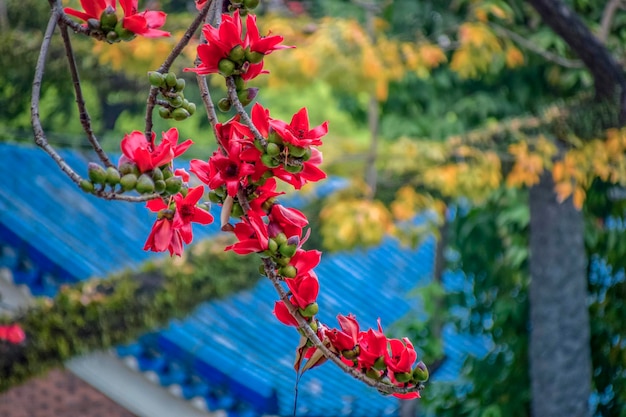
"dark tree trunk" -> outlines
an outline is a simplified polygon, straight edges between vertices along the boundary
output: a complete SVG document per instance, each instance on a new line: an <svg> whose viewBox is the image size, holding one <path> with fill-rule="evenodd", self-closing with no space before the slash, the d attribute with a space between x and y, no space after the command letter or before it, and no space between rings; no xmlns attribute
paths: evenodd
<svg viewBox="0 0 626 417"><path fill-rule="evenodd" d="M530 336L530 354L532 405L532 414L536 417L551 417L555 416L590 417L588 402L591 390L591 368L589 315L586 301L587 295L586 257L583 236L583 214L573 206L571 199L561 203L557 202L551 173L544 173L539 184L530 190L530 271L532 279L529 292L531 329Z"/></svg>
<svg viewBox="0 0 626 417"><path fill-rule="evenodd" d="M531 225L530 248L530 264L531 280L529 293L531 326L529 351L532 400L532 413L534 417L570 416L575 417L587 417L591 415L588 404L591 391L591 371L589 313L587 303L587 262L584 244L584 231L583 214L574 208L571 199L561 204L557 203L551 173L544 173L539 184L533 187L530 192ZM599 100L613 103L618 107L620 124L626 120L626 80L623 71L605 47L590 31L581 19L560 0L528 0L545 22L566 42L585 64L594 78L596 95Z"/></svg>

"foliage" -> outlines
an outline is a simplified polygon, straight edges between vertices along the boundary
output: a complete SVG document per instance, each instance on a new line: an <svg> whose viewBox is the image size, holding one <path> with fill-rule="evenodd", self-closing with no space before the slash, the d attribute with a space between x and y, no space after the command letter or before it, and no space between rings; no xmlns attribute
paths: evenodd
<svg viewBox="0 0 626 417"><path fill-rule="evenodd" d="M249 258L243 259L232 253L223 251L223 240L198 243L186 253L184 258L145 264L140 272L127 272L104 279L96 278L82 282L72 287L65 287L52 299L43 299L14 318L5 318L0 321L12 322L17 319L27 335L26 341L19 345L0 343L0 391L4 391L35 375L40 374L74 356L98 349L104 349L136 339L141 333L163 325L171 318L184 316L200 303L223 296L254 284L260 276L255 261Z"/></svg>

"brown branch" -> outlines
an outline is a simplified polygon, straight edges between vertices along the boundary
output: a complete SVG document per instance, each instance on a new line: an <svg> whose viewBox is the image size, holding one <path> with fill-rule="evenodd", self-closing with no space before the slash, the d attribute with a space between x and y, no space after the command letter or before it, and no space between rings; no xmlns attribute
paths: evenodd
<svg viewBox="0 0 626 417"><path fill-rule="evenodd" d="M245 125L249 127L255 139L261 143L263 147L267 147L267 140L265 139L254 125L252 121L248 115L244 107L240 101L238 97L235 82L232 76L226 77L226 83L228 91L228 97L232 104L234 106L241 118L241 120Z"/></svg>
<svg viewBox="0 0 626 417"><path fill-rule="evenodd" d="M526 38L506 28L505 28L492 22L489 24L495 32L502 36L508 37L524 48L542 57L548 61L553 62L563 67L575 69L584 67L583 61L577 60L572 60L546 50L539 47L534 43Z"/></svg>
<svg viewBox="0 0 626 417"><path fill-rule="evenodd" d="M67 60L69 66L75 92L77 106L79 111L79 116L82 127L85 132L92 147L105 166L110 167L114 167L108 156L104 151L94 133L91 124L91 120L87 110L82 90L77 66L68 32L67 27L61 20L59 25L65 48Z"/></svg>
<svg viewBox="0 0 626 417"><path fill-rule="evenodd" d="M214 0L209 0L202 9L185 32L179 41L156 72L163 74L168 72L176 58L180 55L191 39L206 17L210 7ZM153 111L156 104L156 100L159 90L157 87L152 86L148 95L145 119L145 134L146 138L149 142L151 141L153 125Z"/></svg>
<svg viewBox="0 0 626 417"><path fill-rule="evenodd" d="M623 0L609 0L604 8L601 20L600 29L598 33L598 39L604 44L606 44L616 11L620 6Z"/></svg>

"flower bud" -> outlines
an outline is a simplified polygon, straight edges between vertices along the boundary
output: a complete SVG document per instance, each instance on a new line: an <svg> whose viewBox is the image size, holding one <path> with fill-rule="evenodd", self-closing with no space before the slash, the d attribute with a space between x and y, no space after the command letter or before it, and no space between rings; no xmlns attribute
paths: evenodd
<svg viewBox="0 0 626 417"><path fill-rule="evenodd" d="M210 201L217 204L221 204L223 201L223 199L213 190L209 192L208 195Z"/></svg>
<svg viewBox="0 0 626 417"><path fill-rule="evenodd" d="M294 145L290 144L288 145L289 155L290 155L297 158L300 158L304 156L306 152L306 148L298 147Z"/></svg>
<svg viewBox="0 0 626 417"><path fill-rule="evenodd" d="M158 111L160 117L164 119L168 119L172 117L171 114L171 110L168 108L164 107L160 107Z"/></svg>
<svg viewBox="0 0 626 417"><path fill-rule="evenodd" d="M268 142L277 144L278 145L282 145L284 142L281 136L280 136L274 131L270 132L270 133L268 137Z"/></svg>
<svg viewBox="0 0 626 417"><path fill-rule="evenodd" d="M428 380L429 376L429 372L426 366L423 361L419 361L414 370L413 371L413 379L418 382L425 382Z"/></svg>
<svg viewBox="0 0 626 417"><path fill-rule="evenodd" d="M250 9L252 9L256 8L259 4L260 0L243 0L243 4L245 8Z"/></svg>
<svg viewBox="0 0 626 417"><path fill-rule="evenodd" d="M240 91L239 91L237 95L239 100L243 106L247 106L249 104L255 99L258 94L259 89L255 87L251 87L251 88L244 89Z"/></svg>
<svg viewBox="0 0 626 417"><path fill-rule="evenodd" d="M135 187L137 183L137 177L136 175L132 173L127 173L129 174L124 175L120 178L120 182L121 186L124 191L129 191L135 189Z"/></svg>
<svg viewBox="0 0 626 417"><path fill-rule="evenodd" d="M308 318L312 317L316 314L317 314L319 310L318 303L314 302L310 304L304 309L299 309L300 313L303 317Z"/></svg>
<svg viewBox="0 0 626 417"><path fill-rule="evenodd" d="M165 76L165 83L168 87L172 88L176 86L177 84L177 79L176 74L172 72L168 72Z"/></svg>
<svg viewBox="0 0 626 417"><path fill-rule="evenodd" d="M96 163L90 162L88 165L88 174L89 178L93 183L98 184L103 184L106 182L107 174L103 167L102 167Z"/></svg>
<svg viewBox="0 0 626 417"><path fill-rule="evenodd" d="M186 85L186 81L184 79L180 78L176 80L176 84L174 87L174 88L176 92L180 92L183 91Z"/></svg>
<svg viewBox="0 0 626 417"><path fill-rule="evenodd" d="M286 243L287 242L287 238L285 234L286 233L280 232L274 238L279 245L282 245Z"/></svg>
<svg viewBox="0 0 626 417"><path fill-rule="evenodd" d="M183 108L177 108L172 111L172 116L175 120L180 121L187 119L190 115L188 111Z"/></svg>
<svg viewBox="0 0 626 417"><path fill-rule="evenodd" d="M265 55L259 52L246 50L246 52L245 57L247 61L253 64L257 64L261 62Z"/></svg>
<svg viewBox="0 0 626 417"><path fill-rule="evenodd" d="M231 76L235 70L236 66L234 62L228 59L223 59L219 61L218 66L219 73L225 77Z"/></svg>
<svg viewBox="0 0 626 417"><path fill-rule="evenodd" d="M305 148L305 153L302 157L303 162L304 161L308 161L311 157L312 155L312 151L310 147L306 147L308 148Z"/></svg>
<svg viewBox="0 0 626 417"><path fill-rule="evenodd" d="M154 168L151 172L152 179L155 181L164 179L164 176L162 170L158 168Z"/></svg>
<svg viewBox="0 0 626 417"><path fill-rule="evenodd" d="M281 244L278 249L281 255L285 257L290 258L294 256L297 250L297 245Z"/></svg>
<svg viewBox="0 0 626 417"><path fill-rule="evenodd" d="M169 193L173 195L179 192L183 184L182 179L179 177L171 177L165 180L166 187L166 191Z"/></svg>
<svg viewBox="0 0 626 417"><path fill-rule="evenodd" d="M243 209L239 203L234 203L231 212L231 217L238 218L242 217L244 214L244 213Z"/></svg>
<svg viewBox="0 0 626 417"><path fill-rule="evenodd" d="M278 249L278 245L276 241L274 239L270 238L268 241L268 249L272 254L276 253L277 249Z"/></svg>
<svg viewBox="0 0 626 417"><path fill-rule="evenodd" d="M82 180L81 180L79 185L81 189L85 192L90 193L94 191L94 185L91 181L84 179Z"/></svg>
<svg viewBox="0 0 626 417"><path fill-rule="evenodd" d="M115 32L119 37L119 39L125 41L129 41L135 38L136 34L128 30L123 27L123 20L119 20L121 21L118 21L115 27Z"/></svg>
<svg viewBox="0 0 626 417"><path fill-rule="evenodd" d="M236 75L234 76L233 77L235 83L236 89L238 91L245 89L246 83L241 76Z"/></svg>
<svg viewBox="0 0 626 417"><path fill-rule="evenodd" d="M279 267L278 273L282 276L286 278L292 278L296 277L297 273L297 269L292 265L287 265L280 268Z"/></svg>
<svg viewBox="0 0 626 417"><path fill-rule="evenodd" d="M268 145L266 151L267 154L273 156L277 156L281 151L280 146L274 143L268 143Z"/></svg>
<svg viewBox="0 0 626 417"><path fill-rule="evenodd" d="M263 154L260 159L263 164L269 168L275 168L279 166L280 162L278 161L273 157L271 155Z"/></svg>
<svg viewBox="0 0 626 417"><path fill-rule="evenodd" d="M155 184L152 178L148 174L144 173L144 174L140 175L138 179L135 187L138 192L142 194L153 193L155 190Z"/></svg>
<svg viewBox="0 0 626 417"><path fill-rule="evenodd" d="M398 373L394 373L394 376L397 381L401 383L405 383L410 381L412 377L412 373L408 372L402 372Z"/></svg>
<svg viewBox="0 0 626 417"><path fill-rule="evenodd" d="M193 115L196 111L196 107L195 103L189 102L183 104L183 107L187 110L190 115Z"/></svg>
<svg viewBox="0 0 626 417"><path fill-rule="evenodd" d="M178 108L182 106L184 102L184 100L181 96L177 95L173 97L170 97L167 99L170 105L175 108ZM172 116L174 116L174 112L172 112Z"/></svg>
<svg viewBox="0 0 626 417"><path fill-rule="evenodd" d="M380 372L372 368L368 368L365 375L372 379L376 380L380 380L381 379L381 375Z"/></svg>
<svg viewBox="0 0 626 417"><path fill-rule="evenodd" d="M227 112L231 110L232 104L229 98L224 97L218 101L217 106L221 112Z"/></svg>
<svg viewBox="0 0 626 417"><path fill-rule="evenodd" d="M246 56L244 48L240 44L233 47L228 56L228 58L232 61L236 63L243 63L244 60Z"/></svg>
<svg viewBox="0 0 626 417"><path fill-rule="evenodd" d="M106 176L106 181L108 184L113 186L119 183L121 178L120 173L116 168L112 167L108 167L106 170L107 178Z"/></svg>
<svg viewBox="0 0 626 417"><path fill-rule="evenodd" d="M382 356L381 356L377 358L373 365L373 368L377 370L381 370L381 371L386 369L385 358Z"/></svg>
<svg viewBox="0 0 626 417"><path fill-rule="evenodd" d="M114 31L111 31L106 34L106 38L109 43L113 43L118 42L121 40L118 34Z"/></svg>
<svg viewBox="0 0 626 417"><path fill-rule="evenodd" d="M354 348L348 350L344 350L340 353L344 356L344 358L351 360L357 358L360 353L360 348L357 344Z"/></svg>
<svg viewBox="0 0 626 417"><path fill-rule="evenodd" d="M164 86L165 84L165 80L164 75L156 71L149 71L148 74L149 81L152 86L157 87L159 88Z"/></svg>
<svg viewBox="0 0 626 417"><path fill-rule="evenodd" d="M285 170L290 173L300 173L303 169L304 168L303 165L285 165Z"/></svg>
<svg viewBox="0 0 626 417"><path fill-rule="evenodd" d="M107 32L115 30L116 26L118 22L114 7L108 6L102 13L100 17L100 26L103 32Z"/></svg>
<svg viewBox="0 0 626 417"><path fill-rule="evenodd" d="M166 189L166 184L164 180L156 180L158 181L154 181L154 190L155 192L160 194L164 192Z"/></svg>
<svg viewBox="0 0 626 417"><path fill-rule="evenodd" d="M276 263L280 266L286 266L290 264L291 258L289 257L279 257L274 259Z"/></svg>

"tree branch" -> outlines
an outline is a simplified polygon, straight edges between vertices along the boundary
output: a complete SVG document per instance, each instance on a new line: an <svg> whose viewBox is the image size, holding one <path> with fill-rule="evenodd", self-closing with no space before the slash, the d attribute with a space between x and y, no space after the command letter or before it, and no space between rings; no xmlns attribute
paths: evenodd
<svg viewBox="0 0 626 417"><path fill-rule="evenodd" d="M604 44L606 44L611 28L616 11L620 6L623 0L609 0L604 8L601 20L600 29L598 33L598 39Z"/></svg>

